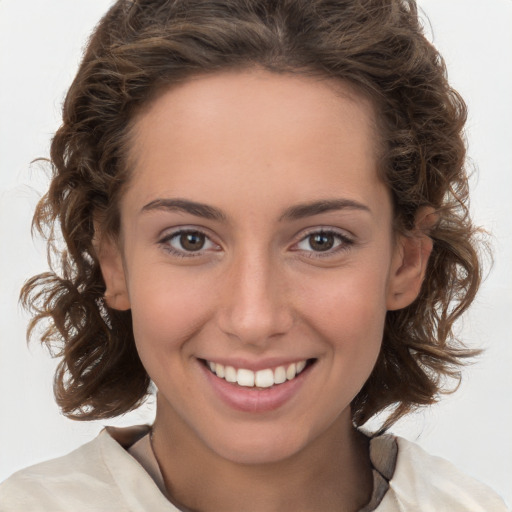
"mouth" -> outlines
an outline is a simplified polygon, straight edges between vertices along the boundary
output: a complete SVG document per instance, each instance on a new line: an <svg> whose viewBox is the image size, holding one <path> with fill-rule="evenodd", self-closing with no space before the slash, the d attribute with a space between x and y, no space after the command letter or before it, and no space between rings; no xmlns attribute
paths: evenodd
<svg viewBox="0 0 512 512"><path fill-rule="evenodd" d="M255 371L245 368L236 368L233 366L225 365L211 361L205 360L202 361L211 373L231 384L246 388L263 389L276 387L287 382L295 379L307 369L315 363L317 359L305 359L290 364L278 366L274 368L268 368Z"/></svg>

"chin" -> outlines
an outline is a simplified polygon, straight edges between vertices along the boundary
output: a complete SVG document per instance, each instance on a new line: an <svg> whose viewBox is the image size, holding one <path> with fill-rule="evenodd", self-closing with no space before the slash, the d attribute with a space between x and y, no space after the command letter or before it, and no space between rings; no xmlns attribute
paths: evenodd
<svg viewBox="0 0 512 512"><path fill-rule="evenodd" d="M285 446L266 442L268 443L245 443L241 446L233 444L228 445L225 450L219 450L217 453L223 458L236 464L251 465L257 465L274 464L287 459L300 452L300 449L292 446Z"/></svg>

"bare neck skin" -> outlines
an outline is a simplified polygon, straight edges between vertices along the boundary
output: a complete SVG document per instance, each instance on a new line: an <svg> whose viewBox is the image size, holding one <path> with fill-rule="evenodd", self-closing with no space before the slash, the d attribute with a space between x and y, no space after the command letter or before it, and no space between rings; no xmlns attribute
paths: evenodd
<svg viewBox="0 0 512 512"><path fill-rule="evenodd" d="M243 510L247 512L276 511L357 511L370 501L372 489L372 477L368 439L352 427L346 410L329 429L303 450L284 460L263 464L240 464L224 459L205 446L178 417L165 408L160 408L154 428L153 448L164 478L165 485L173 502L185 510L203 512L222 510L226 512Z"/></svg>

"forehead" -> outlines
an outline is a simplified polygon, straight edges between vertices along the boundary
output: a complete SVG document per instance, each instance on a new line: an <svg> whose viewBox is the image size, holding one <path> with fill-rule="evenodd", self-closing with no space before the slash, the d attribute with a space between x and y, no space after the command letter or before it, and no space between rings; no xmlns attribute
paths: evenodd
<svg viewBox="0 0 512 512"><path fill-rule="evenodd" d="M285 189L290 199L300 201L324 198L334 187L338 192L356 196L380 183L377 171L377 137L375 108L370 100L346 83L302 75L276 74L261 70L226 72L193 78L160 94L135 120L130 147L130 158L133 170L130 193L141 202L153 200L156 195L181 196L198 195L194 199L202 200L215 193L221 201L232 199L234 191L249 198L263 191L267 197L282 195Z"/></svg>
<svg viewBox="0 0 512 512"><path fill-rule="evenodd" d="M273 73L256 67L239 71L235 70L194 76L183 82L162 90L136 116L134 123L132 154L136 154L137 143L143 138L143 132L156 122L164 124L169 128L169 135L177 135L178 128L191 128L195 131L200 123L202 130L216 129L222 121L227 121L236 134L241 126L247 131L249 119L255 131L259 129L258 121L263 121L267 132L275 128L281 128L277 124L298 122L297 127L311 126L312 130L320 125L325 130L329 124L350 123L356 128L368 121L368 128L375 130L373 136L378 135L377 108L371 98L349 82L320 76L286 73Z"/></svg>

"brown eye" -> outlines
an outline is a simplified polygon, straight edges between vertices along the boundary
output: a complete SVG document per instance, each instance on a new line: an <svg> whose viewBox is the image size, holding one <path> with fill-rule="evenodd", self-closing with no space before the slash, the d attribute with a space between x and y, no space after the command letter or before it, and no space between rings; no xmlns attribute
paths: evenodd
<svg viewBox="0 0 512 512"><path fill-rule="evenodd" d="M354 240L343 233L333 230L324 230L320 229L309 233L297 243L293 250L298 250L304 253L310 257L330 256L334 256L342 251L347 250L354 245Z"/></svg>
<svg viewBox="0 0 512 512"><path fill-rule="evenodd" d="M333 248L336 242L336 238L333 234L329 233L316 233L308 237L309 244L312 250L321 252L329 250Z"/></svg>
<svg viewBox="0 0 512 512"><path fill-rule="evenodd" d="M203 256L207 253L221 251L221 247L213 242L207 234L197 230L187 229L183 229L169 234L159 241L159 245L166 251L174 256L183 257Z"/></svg>
<svg viewBox="0 0 512 512"><path fill-rule="evenodd" d="M179 238L179 242L182 248L187 251L198 251L204 248L206 239L205 235L199 232L186 232L180 234Z"/></svg>

